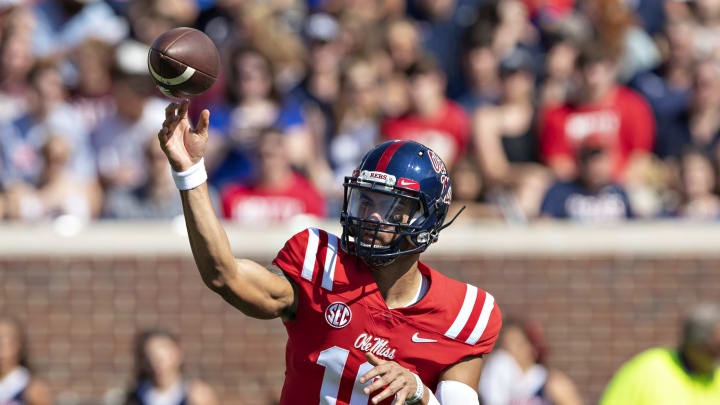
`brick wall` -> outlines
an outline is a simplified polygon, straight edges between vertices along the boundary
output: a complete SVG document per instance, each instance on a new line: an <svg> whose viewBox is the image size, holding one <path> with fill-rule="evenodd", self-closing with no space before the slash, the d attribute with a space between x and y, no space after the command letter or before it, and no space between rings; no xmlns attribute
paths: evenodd
<svg viewBox="0 0 720 405"><path fill-rule="evenodd" d="M0 259L0 312L16 315L27 324L32 362L40 375L48 380L61 403L101 403L103 395L123 387L129 380L132 366L131 339L139 328L161 324L179 333L185 353L188 374L207 380L221 395L223 404L267 405L282 385L285 332L280 321L262 321L246 318L204 287L191 261L186 257L148 258L66 258L32 256ZM587 403L595 403L613 370L631 355L650 346L672 344L676 338L681 311L700 300L720 297L720 258L587 257L451 257L433 256L429 263L450 276L471 282L493 293L506 314L528 315L541 321L552 346L551 363L568 373L578 384Z"/></svg>

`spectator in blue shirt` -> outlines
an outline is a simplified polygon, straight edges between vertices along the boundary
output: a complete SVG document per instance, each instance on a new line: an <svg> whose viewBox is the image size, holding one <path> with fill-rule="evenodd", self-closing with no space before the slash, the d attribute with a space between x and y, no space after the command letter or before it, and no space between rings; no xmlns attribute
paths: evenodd
<svg viewBox="0 0 720 405"><path fill-rule="evenodd" d="M694 27L690 21L681 20L676 22L669 22L665 27L664 36L668 46L668 54L663 64L657 69L639 74L629 82L629 86L641 93L648 101L659 124L655 147L655 153L662 158L680 153L682 148L677 147L674 134L677 120L682 120L690 104L690 93L693 82L693 65L695 61L695 54L693 49L694 37Z"/></svg>
<svg viewBox="0 0 720 405"><path fill-rule="evenodd" d="M607 147L590 138L580 146L578 151L579 169L579 175L574 181L557 183L550 188L546 194L541 206L541 215L550 218L573 220L583 222L611 222L629 219L633 217L629 200L625 191L620 185L612 183L612 169L613 163Z"/></svg>

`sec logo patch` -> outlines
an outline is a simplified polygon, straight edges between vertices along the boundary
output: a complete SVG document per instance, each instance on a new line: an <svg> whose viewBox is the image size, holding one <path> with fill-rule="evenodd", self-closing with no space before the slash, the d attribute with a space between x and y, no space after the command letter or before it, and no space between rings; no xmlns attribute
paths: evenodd
<svg viewBox="0 0 720 405"><path fill-rule="evenodd" d="M325 312L325 318L329 325L335 328L342 328L346 326L350 323L352 315L350 308L345 303L341 302L334 302L328 306Z"/></svg>

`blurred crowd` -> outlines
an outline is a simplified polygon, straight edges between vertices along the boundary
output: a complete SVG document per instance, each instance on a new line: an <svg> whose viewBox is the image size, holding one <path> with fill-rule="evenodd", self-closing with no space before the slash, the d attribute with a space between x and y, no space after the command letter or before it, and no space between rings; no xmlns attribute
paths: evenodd
<svg viewBox="0 0 720 405"><path fill-rule="evenodd" d="M370 146L387 139L411 139L426 144L442 156L452 172L454 204L467 206L465 219L494 218L518 224L549 217L589 222L673 217L712 221L720 216L718 169L720 129L720 0L24 0L2 0L0 10L0 219L34 221L69 215L85 220L100 218L128 219L171 218L182 214L180 201L156 138L167 102L150 81L146 60L149 47L158 35L178 25L198 28L210 36L221 52L222 72L213 88L192 100L190 114L195 120L204 107L211 110L211 134L206 161L216 207L227 219L248 225L282 222L302 214L336 219L343 203L342 182Z"/></svg>

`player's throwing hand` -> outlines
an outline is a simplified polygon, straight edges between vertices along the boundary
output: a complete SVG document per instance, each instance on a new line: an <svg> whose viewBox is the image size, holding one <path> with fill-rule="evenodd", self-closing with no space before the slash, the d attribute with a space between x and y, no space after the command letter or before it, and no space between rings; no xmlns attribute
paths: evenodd
<svg viewBox="0 0 720 405"><path fill-rule="evenodd" d="M184 99L181 103L171 102L165 109L165 120L158 136L162 148L175 172L182 172L188 169L201 160L204 155L208 136L209 112L206 108L201 113L197 126L193 129L187 115L189 101Z"/></svg>
<svg viewBox="0 0 720 405"><path fill-rule="evenodd" d="M372 403L376 404L392 395L396 395L395 400L393 404L403 405L406 400L414 395L418 387L416 380L412 372L393 361L382 360L371 353L367 351L366 356L367 360L375 367L362 376L358 382L363 383L369 381L378 376L381 376L375 380L363 390L367 395L385 386L388 387L379 394L372 398Z"/></svg>

